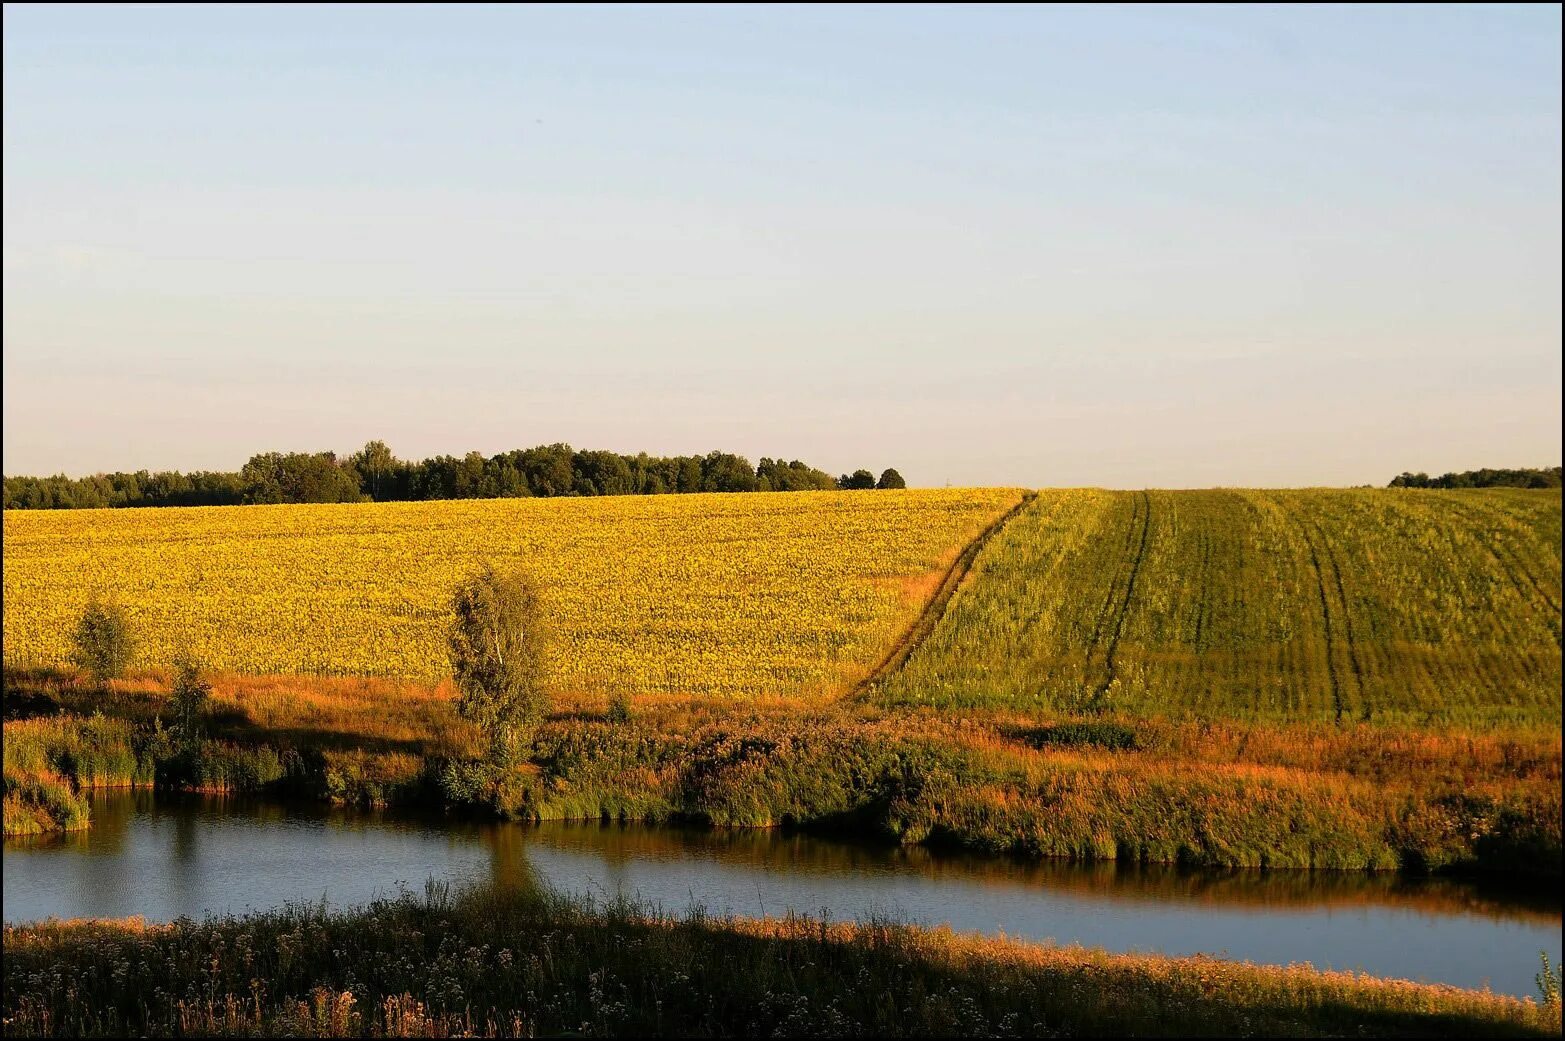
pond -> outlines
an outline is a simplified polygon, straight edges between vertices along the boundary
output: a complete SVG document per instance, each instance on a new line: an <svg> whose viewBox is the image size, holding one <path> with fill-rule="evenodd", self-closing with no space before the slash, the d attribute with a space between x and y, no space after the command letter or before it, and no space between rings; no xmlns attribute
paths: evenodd
<svg viewBox="0 0 1565 1041"><path fill-rule="evenodd" d="M151 920L265 909L303 900L345 907L406 888L421 893L426 879L538 886L605 897L622 893L679 913L696 903L710 911L750 916L795 911L845 920L882 916L1022 939L1176 955L1202 953L1262 963L1293 963L1531 995L1541 950L1560 963L1562 902L1555 887L1512 879L1478 881L1327 872L1210 871L1033 862L867 844L777 831L736 831L618 825L476 823L239 799L139 791L93 795L93 827L85 833L5 842L3 879L4 919L11 924L45 917L142 916Z"/></svg>

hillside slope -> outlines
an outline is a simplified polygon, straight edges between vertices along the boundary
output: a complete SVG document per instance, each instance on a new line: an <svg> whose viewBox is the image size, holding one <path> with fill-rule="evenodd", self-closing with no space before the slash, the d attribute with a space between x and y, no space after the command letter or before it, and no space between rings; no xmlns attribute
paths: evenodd
<svg viewBox="0 0 1565 1041"><path fill-rule="evenodd" d="M1559 491L1352 490L1046 491L987 545L938 626L876 696L893 703L1063 710L1117 709L1128 713L1298 719L1559 722L1561 673L1561 497Z"/></svg>
<svg viewBox="0 0 1565 1041"><path fill-rule="evenodd" d="M167 668L181 650L191 650L211 669L253 673L379 674L433 682L449 674L444 638L453 587L485 561L526 567L540 579L558 636L553 672L560 693L751 697L835 695L865 675L911 623L945 568L971 539L1021 498L1017 489L728 494L5 513L4 639L7 665L53 665L66 661L72 627L90 597L117 598L130 612L140 640L137 668Z"/></svg>

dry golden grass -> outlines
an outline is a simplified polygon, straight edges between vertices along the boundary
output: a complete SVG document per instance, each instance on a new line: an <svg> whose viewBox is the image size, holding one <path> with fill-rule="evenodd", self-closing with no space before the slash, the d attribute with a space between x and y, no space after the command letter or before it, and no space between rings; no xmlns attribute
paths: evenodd
<svg viewBox="0 0 1565 1041"><path fill-rule="evenodd" d="M1042 946L887 923L854 925L801 918L753 920L695 914L682 920L629 905L603 907L526 891L480 890L460 895L378 902L361 910L331 914L309 908L159 928L103 923L45 923L4 929L5 1033L48 1036L557 1036L1079 1036L1558 1036L1560 1006L1446 987L1336 972Z"/></svg>

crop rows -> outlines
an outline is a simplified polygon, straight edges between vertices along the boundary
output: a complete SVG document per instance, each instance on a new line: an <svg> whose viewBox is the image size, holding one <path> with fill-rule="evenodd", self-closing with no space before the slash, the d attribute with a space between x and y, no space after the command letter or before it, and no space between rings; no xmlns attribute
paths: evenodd
<svg viewBox="0 0 1565 1041"><path fill-rule="evenodd" d="M1020 497L1014 490L920 490L658 497L5 513L4 633L7 664L48 665L66 661L72 624L91 597L115 598L127 608L142 639L137 666L164 667L186 649L211 668L250 673L378 674L426 680L446 675L443 636L450 590L484 561L523 564L542 581L559 636L555 676L563 690L717 696L820 695L842 690L874 665L918 611L921 583Z"/></svg>
<svg viewBox="0 0 1565 1041"><path fill-rule="evenodd" d="M1134 713L1338 720L1559 722L1560 714L1560 496L1557 492L1357 490L1140 492L1046 491L987 545L939 626L879 693L892 702L1072 711L1118 709Z"/></svg>

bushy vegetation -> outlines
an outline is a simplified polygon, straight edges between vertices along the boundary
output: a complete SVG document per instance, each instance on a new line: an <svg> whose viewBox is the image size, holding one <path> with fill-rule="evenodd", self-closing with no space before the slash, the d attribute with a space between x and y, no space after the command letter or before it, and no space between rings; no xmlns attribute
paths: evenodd
<svg viewBox="0 0 1565 1041"><path fill-rule="evenodd" d="M620 902L605 906L546 894L487 889L455 894L431 885L422 898L406 895L342 913L304 906L244 917L146 927L138 922L46 923L4 928L3 1017L7 1036L746 1036L1447 1036L1558 1036L1560 1007L1477 992L1296 967L1276 968L1192 958L1110 954L964 936L887 921L853 926L803 918L745 920L693 912L678 917Z"/></svg>
<svg viewBox="0 0 1565 1041"><path fill-rule="evenodd" d="M138 754L136 725L122 718L68 715L5 721L3 742L4 832L8 835L77 830L89 826L89 810L81 791L94 787L128 787L153 782L151 761Z"/></svg>
<svg viewBox="0 0 1565 1041"><path fill-rule="evenodd" d="M800 461L764 458L754 467L742 456L716 451L703 455L660 457L577 450L560 443L484 456L475 450L462 457L443 455L419 461L398 460L384 442L374 440L346 458L331 452L260 453L250 458L239 472L147 472L100 474L84 478L8 476L4 478L4 509L48 509L386 501L721 492L807 491L854 487ZM887 469L878 484L871 474L865 487L905 488L898 471Z"/></svg>
<svg viewBox="0 0 1565 1041"><path fill-rule="evenodd" d="M34 835L82 830L90 825L90 811L85 799L72 783L56 775L45 774L21 775L7 771L4 776L4 832L6 836Z"/></svg>
<svg viewBox="0 0 1565 1041"><path fill-rule="evenodd" d="M1460 472L1449 472L1434 478L1425 473L1404 472L1389 482L1389 487L1423 488L1473 488L1506 487L1539 489L1561 487L1561 467L1550 468L1490 469Z"/></svg>
<svg viewBox="0 0 1565 1041"><path fill-rule="evenodd" d="M432 778L439 762L470 759L483 751L484 743L456 714L450 694L378 681L303 682L228 676L206 695L199 728L181 729L175 690L190 674L116 685L108 693L67 673L5 671L4 775L7 794L4 825L6 835L87 827L89 814L81 793L92 788L159 787L222 793L267 792L354 805L434 804L441 798ZM211 687L208 678L197 676L199 685Z"/></svg>
<svg viewBox="0 0 1565 1041"><path fill-rule="evenodd" d="M1182 492L1045 491L987 544L936 627L877 694L885 703L1196 718L1559 725L1561 717L1561 497L1555 491L1222 490Z"/></svg>
<svg viewBox="0 0 1565 1041"><path fill-rule="evenodd" d="M784 710L749 713L670 709L639 714L631 728L585 718L555 720L541 730L534 758L539 772L518 789L510 813L532 819L696 820L722 826L795 825L877 835L901 843L933 843L1021 855L1226 867L1436 870L1459 867L1559 874L1561 861L1558 735L1514 733L1498 740L1363 727L1339 734L1333 727L1206 727L1190 724L1063 722L1043 727L985 719Z"/></svg>
<svg viewBox="0 0 1565 1041"><path fill-rule="evenodd" d="M720 826L796 826L1022 855L1236 867L1479 869L1552 874L1561 872L1560 740L1558 730L1440 731L1359 724L1215 724L1102 718L1025 719L979 713L893 713L862 705L819 708L649 703L616 720L609 705L567 704L543 722L520 761L499 767L485 759L485 737L456 714L453 695L360 680L225 678L213 690L209 735L194 753L154 740L165 687L126 689L107 702L86 687L12 673L9 683L32 690L34 707L69 715L6 721L7 779L15 764L86 786L92 777L149 778L173 787L279 791L349 803L439 804L536 820L700 821ZM112 727L119 770L80 773L75 764L95 758L49 751L90 743L71 734L86 726ZM89 703L114 714L97 723L78 713Z"/></svg>

